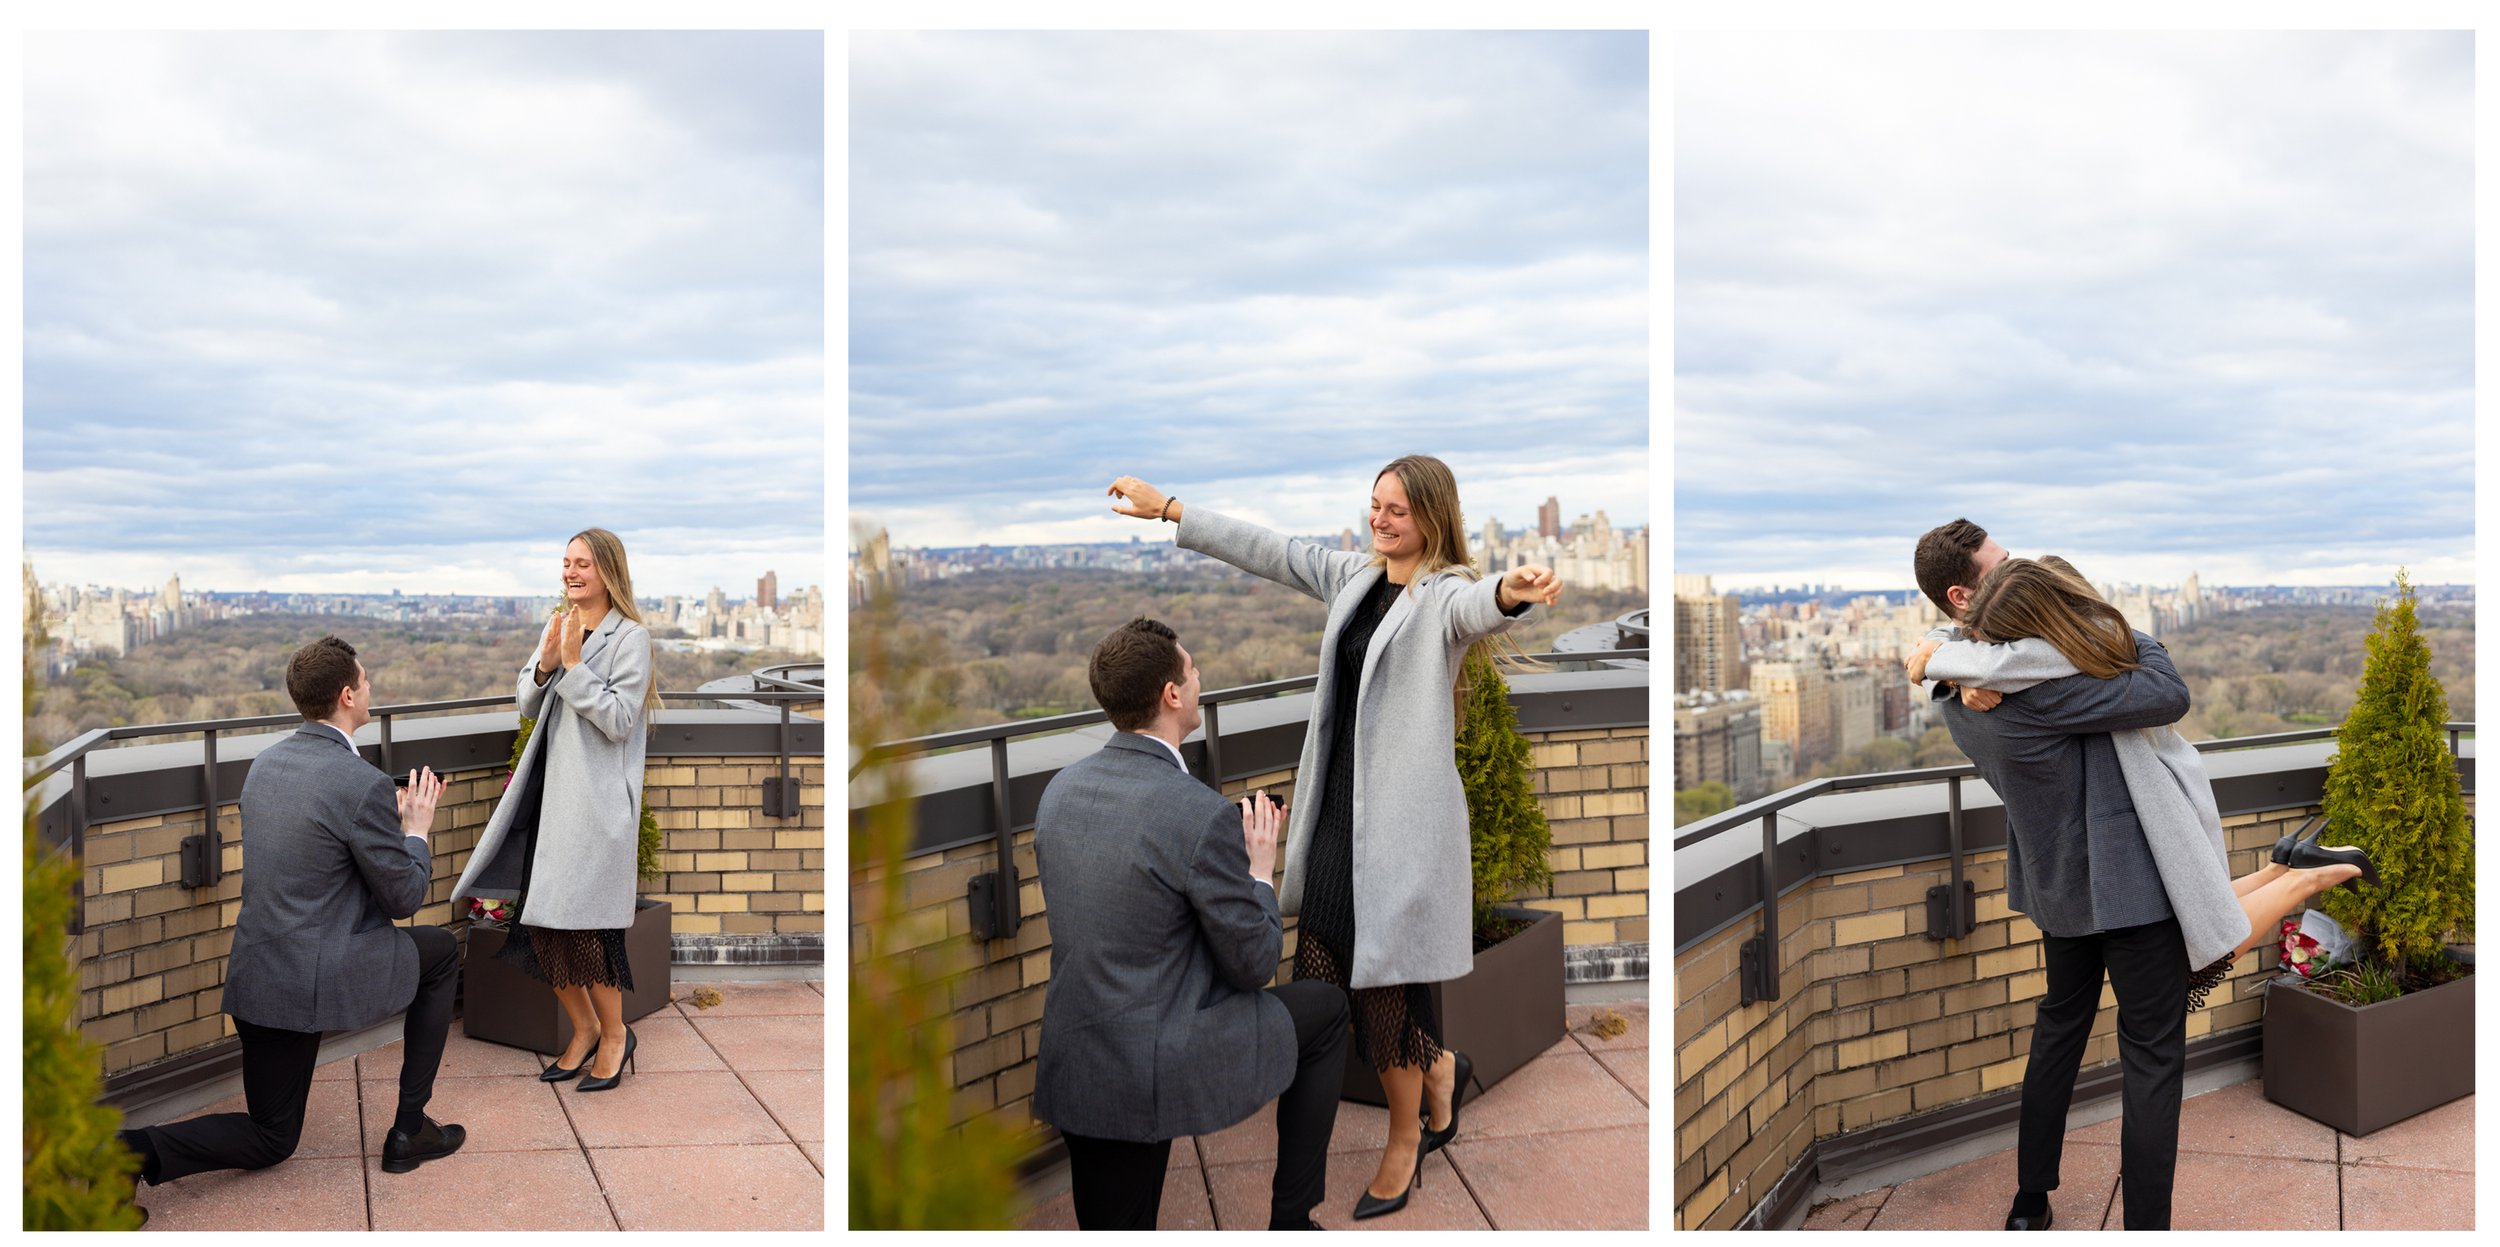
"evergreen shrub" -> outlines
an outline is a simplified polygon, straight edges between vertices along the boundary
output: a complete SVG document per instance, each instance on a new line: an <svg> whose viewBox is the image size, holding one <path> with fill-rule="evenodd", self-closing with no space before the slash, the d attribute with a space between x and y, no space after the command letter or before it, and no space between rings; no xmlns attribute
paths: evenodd
<svg viewBox="0 0 2500 1247"><path fill-rule="evenodd" d="M74 940L67 934L81 870L75 858L39 850L30 810L24 829L22 1082L24 1135L22 1220L24 1230L132 1230L144 1219L131 1200L140 1159L116 1138L122 1115L101 1102L101 1050L77 1029L79 998Z"/></svg>
<svg viewBox="0 0 2500 1247"><path fill-rule="evenodd" d="M2470 940L2474 913L2474 862L2470 818L2444 729L2448 705L2419 629L2413 587L2400 570L2397 597L2378 606L2355 705L2337 732L2337 751L2329 761L2323 804L2333 828L2321 840L2358 846L2369 854L2381 882L2330 891L2318 906L2355 936L2355 947L2418 982L2448 973L2444 945L2451 940Z"/></svg>
<svg viewBox="0 0 2500 1247"><path fill-rule="evenodd" d="M1493 910L1527 889L1550 886L1552 875L1550 863L1551 829L1533 791L1531 749L1509 700L1509 688L1492 661L1481 652L1471 652L1464 667L1467 683L1454 751L1470 814L1474 921L1480 946L1493 942L1484 935L1495 922Z"/></svg>

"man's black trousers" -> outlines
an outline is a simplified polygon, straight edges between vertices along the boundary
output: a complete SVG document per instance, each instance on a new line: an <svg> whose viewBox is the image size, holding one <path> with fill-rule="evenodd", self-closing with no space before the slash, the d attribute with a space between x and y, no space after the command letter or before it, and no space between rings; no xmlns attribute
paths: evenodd
<svg viewBox="0 0 2500 1247"><path fill-rule="evenodd" d="M2073 1087L2098 1008L2104 970L2116 997L2123 1089L2121 1165L2125 1229L2168 1229L2182 1091L2189 968L2181 930L2174 917L2159 922L2071 938L2043 934L2047 990L2038 1005L2022 1097L2018 1152L2019 1184L2022 1190L2047 1192L2056 1188Z"/></svg>
<svg viewBox="0 0 2500 1247"><path fill-rule="evenodd" d="M1271 1225L1297 1224L1324 1199L1326 1160L1343 1079L1343 1055L1350 1017L1347 998L1342 988L1314 981L1300 981L1265 989L1285 1004L1293 1020L1299 1047L1295 1078L1277 1101L1277 1159L1271 1194ZM1154 1229L1169 1160L1170 1140L1140 1143L1062 1133L1069 1152L1073 1204L1080 1229Z"/></svg>
<svg viewBox="0 0 2500 1247"><path fill-rule="evenodd" d="M123 1132L123 1138L145 1161L143 1176L151 1183L169 1182L194 1173L224 1169L260 1169L288 1159L299 1143L322 1034L263 1027L237 1018L235 1022L241 1041L246 1112L219 1114ZM459 969L458 944L451 932L435 926L408 927L419 953L419 983L406 1014L396 1127L420 1116L429 1100L446 1043Z"/></svg>

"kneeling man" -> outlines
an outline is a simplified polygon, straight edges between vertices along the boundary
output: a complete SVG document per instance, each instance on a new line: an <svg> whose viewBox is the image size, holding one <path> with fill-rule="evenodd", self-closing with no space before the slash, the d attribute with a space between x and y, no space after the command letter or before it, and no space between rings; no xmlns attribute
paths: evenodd
<svg viewBox="0 0 2500 1247"><path fill-rule="evenodd" d="M286 670L287 689L306 722L255 758L240 796L244 871L240 904L222 997L240 1037L246 1112L219 1114L121 1132L151 1185L210 1170L266 1168L290 1157L299 1141L323 1032L362 1029L406 1009L397 1109L384 1143L381 1169L400 1174L458 1150L465 1138L462 1126L437 1124L424 1114L445 1047L459 970L456 938L442 927L391 925L420 908L431 878L428 835L444 782L427 770L395 793L392 778L359 755L351 734L372 718L373 686L351 645L326 636L294 653Z"/></svg>
<svg viewBox="0 0 2500 1247"><path fill-rule="evenodd" d="M1327 1146L1333 1131L1348 1023L1346 995L1334 985L1302 981L1262 990L1282 958L1282 924L1272 882L1282 807L1258 793L1237 807L1187 773L1178 745L1200 723L1198 670L1168 625L1140 618L1111 633L1088 664L1092 691L1118 730L1100 751L1065 768L1049 783L1036 814L1036 859L1053 938L1033 1111L1060 1130L1068 1146L1075 1213L1082 1229L1153 1229L1173 1138L1221 1131L1277 1099L1278 1146L1269 1229L1314 1229L1308 1214L1323 1197Z"/></svg>

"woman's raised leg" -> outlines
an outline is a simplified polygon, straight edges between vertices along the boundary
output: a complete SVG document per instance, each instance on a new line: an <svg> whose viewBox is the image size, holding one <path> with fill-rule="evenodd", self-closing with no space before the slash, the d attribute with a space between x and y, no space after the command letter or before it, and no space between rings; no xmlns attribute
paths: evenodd
<svg viewBox="0 0 2500 1247"><path fill-rule="evenodd" d="M2256 872L2233 880L2233 888L2235 895L2243 898L2259 888L2281 877L2289 869L2281 863L2269 861Z"/></svg>
<svg viewBox="0 0 2500 1247"><path fill-rule="evenodd" d="M2341 864L2297 870L2285 869L2282 874L2241 896L2240 901L2251 925L2250 933L2233 954L2235 958L2275 939L2281 922L2313 898L2360 874L2359 867Z"/></svg>

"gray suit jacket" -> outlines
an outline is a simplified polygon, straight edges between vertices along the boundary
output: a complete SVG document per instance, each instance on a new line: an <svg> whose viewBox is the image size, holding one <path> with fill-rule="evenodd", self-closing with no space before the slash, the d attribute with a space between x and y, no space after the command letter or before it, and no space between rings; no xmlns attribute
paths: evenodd
<svg viewBox="0 0 2500 1247"><path fill-rule="evenodd" d="M307 723L254 758L240 797L243 870L240 908L228 963L221 1011L257 1025L296 1031L348 1030L375 1024L407 1006L415 995L419 966L414 940L390 921L411 916L423 902L432 875L427 842L402 835L393 782L327 725Z"/></svg>
<svg viewBox="0 0 2500 1247"><path fill-rule="evenodd" d="M578 930L623 929L632 925L636 901L640 809L648 738L643 700L653 678L652 645L646 629L612 608L584 643L581 663L539 686L534 676L539 657L535 650L516 678L519 713L539 718L506 791L519 794L530 771L545 767L536 861L522 918L532 926ZM523 838L510 834L516 811L513 802L499 800L454 890L454 898L514 899L519 893Z"/></svg>
<svg viewBox="0 0 2500 1247"><path fill-rule="evenodd" d="M1944 712L1952 737L2003 802L2009 835L2008 903L2052 936L2075 937L2159 921L2174 916L2109 733L2174 723L2189 710L2189 692L2158 641L2136 632L2138 669L2107 680L2076 674L2010 694L1991 712L1975 712L1950 699Z"/></svg>
<svg viewBox="0 0 2500 1247"><path fill-rule="evenodd" d="M1050 781L1036 813L1035 852L1052 937L1033 1113L1068 1134L1142 1142L1209 1133L1246 1118L1291 1084L1298 1056L1294 1025L1284 1004L1262 990L1280 960L1283 928L1272 888L1251 878L1238 808L1183 771L1162 743L1120 731L1099 751L1063 769Z"/></svg>
<svg viewBox="0 0 2500 1247"><path fill-rule="evenodd" d="M1497 607L1498 582L1447 571L1420 578L1395 600L1372 638L1357 689L1344 689L1336 678L1338 641L1358 604L1384 573L1367 555L1295 540L1193 505L1185 509L1175 542L1328 602L1313 710L1296 776L1281 898L1283 913L1299 913L1307 856L1327 783L1329 725L1341 704L1359 698L1353 789L1353 891L1357 934L1349 985L1356 988L1457 979L1473 970L1470 814L1456 766L1453 688L1469 644L1527 621L1535 608L1507 617Z"/></svg>

